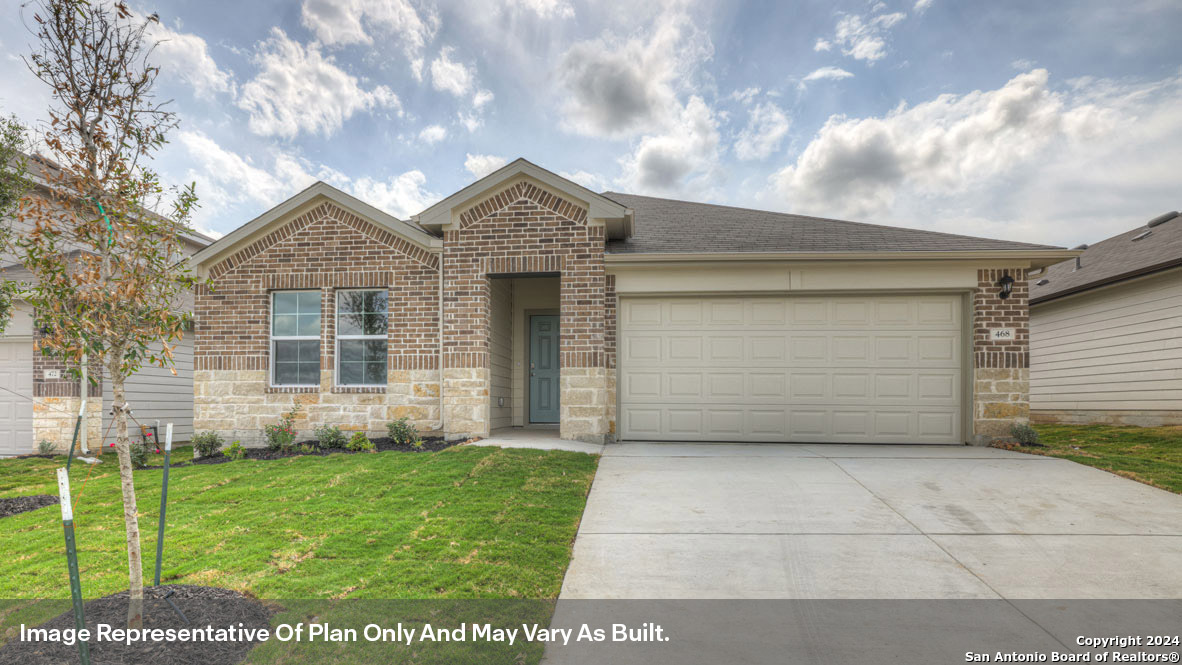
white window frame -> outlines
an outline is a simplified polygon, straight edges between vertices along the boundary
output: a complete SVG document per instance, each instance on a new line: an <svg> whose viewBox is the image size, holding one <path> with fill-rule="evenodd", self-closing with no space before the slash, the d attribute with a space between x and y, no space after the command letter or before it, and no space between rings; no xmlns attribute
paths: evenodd
<svg viewBox="0 0 1182 665"><path fill-rule="evenodd" d="M388 380L378 384L344 384L340 383L341 342L347 340L383 340L386 344L386 364L388 377L389 357L389 337L390 303L389 290L384 288L356 288L352 289L337 289L334 301L333 323L334 327L334 387L346 389L355 388L387 388ZM382 335L339 335L340 308L340 297L342 293L351 293L354 292L383 292L387 294L386 329Z"/></svg>
<svg viewBox="0 0 1182 665"><path fill-rule="evenodd" d="M316 341L322 345L323 341L323 293L318 289L281 289L271 291L269 297L268 320L269 352L268 385L273 388L306 388L319 387L319 380L313 384L279 384L275 382L276 373L277 357L275 346L275 341ZM320 328L316 336L275 336L273 331L275 312L275 295L280 293L316 293L321 304L320 320ZM318 356L322 356L323 352L322 347Z"/></svg>

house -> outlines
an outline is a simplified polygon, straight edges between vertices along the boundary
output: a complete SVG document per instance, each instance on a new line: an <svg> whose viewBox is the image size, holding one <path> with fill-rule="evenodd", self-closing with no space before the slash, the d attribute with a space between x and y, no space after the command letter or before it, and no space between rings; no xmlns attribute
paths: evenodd
<svg viewBox="0 0 1182 665"><path fill-rule="evenodd" d="M34 313L30 304L17 300L10 323L0 335L0 457L37 452L37 442L47 440L63 451L72 439L75 423L81 407L81 381L71 377L64 364L37 352L34 347L38 331L34 323ZM126 397L136 419L146 425L174 423L174 441L187 441L192 433L192 337L187 335L174 348L176 375L167 369L147 365L126 381ZM91 366L89 377L96 380L88 389L86 438L89 447L98 447L113 418L111 410L113 399L110 384L101 380L101 368ZM11 256L0 256L0 279L29 282L33 277ZM43 194L48 184L43 171L54 166L42 158L31 158L30 172L34 185L31 195ZM193 231L183 239L186 254L190 256L211 243L213 239ZM191 297L180 306L192 310ZM18 220L4 220L9 224L18 225ZM18 235L23 229L16 226Z"/></svg>
<svg viewBox="0 0 1182 665"><path fill-rule="evenodd" d="M1031 288L1031 396L1032 420L1044 423L1094 423L1147 426L1182 425L1182 217L1173 211L1129 231L1087 247L1078 258L1054 265L1035 278Z"/></svg>
<svg viewBox="0 0 1182 665"><path fill-rule="evenodd" d="M578 440L892 442L959 444L998 435L1028 416L1028 272L1078 254L1054 247L589 190L520 158L404 221L320 182L198 252L193 261L212 286L199 288L196 299L195 426L247 444L260 444L260 429L299 403L301 437L321 423L380 434L391 419L406 417L421 429L454 438L485 435L501 427L556 426L563 438Z"/></svg>

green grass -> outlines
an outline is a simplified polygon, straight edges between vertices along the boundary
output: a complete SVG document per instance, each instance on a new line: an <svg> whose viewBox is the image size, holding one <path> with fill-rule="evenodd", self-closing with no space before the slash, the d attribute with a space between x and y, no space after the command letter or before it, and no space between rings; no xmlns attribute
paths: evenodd
<svg viewBox="0 0 1182 665"><path fill-rule="evenodd" d="M1081 426L1071 425L1034 425L1040 436L1040 441L1047 448L1015 446L1010 449L1063 458L1112 472L1118 475L1173 492L1182 494L1182 427L1143 428L1094 425Z"/></svg>
<svg viewBox="0 0 1182 665"><path fill-rule="evenodd" d="M250 460L175 468L171 471L163 582L227 587L266 599L554 599L559 591L598 458L580 453L465 446L434 453L389 453L298 457L273 461ZM127 588L126 556L117 467L110 453L98 467L75 462L70 473L76 504L75 519L84 596L94 599ZM59 507L53 506L0 519L0 599L69 598ZM0 460L0 496L57 494L54 471L65 458ZM162 471L135 471L146 584L152 582ZM251 660L286 662L298 646L268 643ZM0 638L15 618L38 624L18 610L6 617L0 610ZM188 447L173 452L174 462L191 458Z"/></svg>

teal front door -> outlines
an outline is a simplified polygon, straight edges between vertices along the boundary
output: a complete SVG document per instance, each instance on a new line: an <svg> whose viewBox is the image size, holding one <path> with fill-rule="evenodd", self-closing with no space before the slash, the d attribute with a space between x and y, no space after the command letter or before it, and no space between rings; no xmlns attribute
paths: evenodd
<svg viewBox="0 0 1182 665"><path fill-rule="evenodd" d="M555 315L532 315L530 319L529 382L529 422L534 423L559 423L559 380L560 376L559 361L559 317Z"/></svg>

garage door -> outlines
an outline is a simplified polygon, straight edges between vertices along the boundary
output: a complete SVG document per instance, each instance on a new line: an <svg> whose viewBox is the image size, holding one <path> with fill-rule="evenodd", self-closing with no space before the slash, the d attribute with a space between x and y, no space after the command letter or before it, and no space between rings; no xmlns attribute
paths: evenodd
<svg viewBox="0 0 1182 665"><path fill-rule="evenodd" d="M31 339L14 341L0 341L0 394L0 456L23 454L34 452L32 427L33 351Z"/></svg>
<svg viewBox="0 0 1182 665"><path fill-rule="evenodd" d="M823 296L624 298L619 310L619 386L621 438L626 440L899 443L962 443L964 340L962 297L957 295L849 297Z"/></svg>

